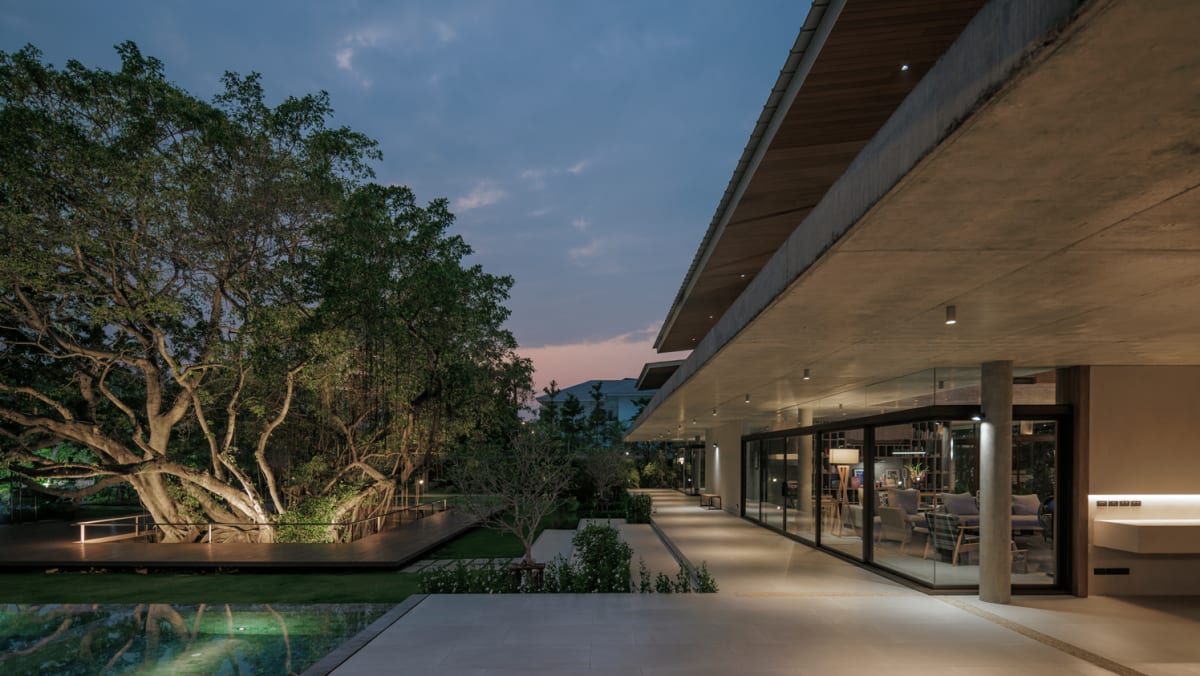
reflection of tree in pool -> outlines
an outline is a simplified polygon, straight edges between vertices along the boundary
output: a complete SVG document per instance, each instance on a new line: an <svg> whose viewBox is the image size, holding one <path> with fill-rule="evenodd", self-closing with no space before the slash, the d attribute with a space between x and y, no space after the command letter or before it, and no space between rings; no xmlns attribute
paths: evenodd
<svg viewBox="0 0 1200 676"><path fill-rule="evenodd" d="M378 617L387 607L367 605L280 606L174 606L167 604L142 604L135 606L86 605L4 606L0 610L0 673L51 673L68 675L102 673L288 674L300 672Z"/></svg>

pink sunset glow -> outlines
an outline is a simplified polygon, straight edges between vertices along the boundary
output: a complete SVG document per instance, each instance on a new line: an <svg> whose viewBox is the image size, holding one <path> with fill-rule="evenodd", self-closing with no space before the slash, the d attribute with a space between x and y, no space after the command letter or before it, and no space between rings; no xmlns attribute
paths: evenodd
<svg viewBox="0 0 1200 676"><path fill-rule="evenodd" d="M687 353L656 353L653 348L653 341L658 329L657 325L644 329L596 341L535 347L520 348L517 352L533 361L535 390L538 395L553 379L561 389L592 379L606 379L637 378L645 362L660 361L683 358Z"/></svg>

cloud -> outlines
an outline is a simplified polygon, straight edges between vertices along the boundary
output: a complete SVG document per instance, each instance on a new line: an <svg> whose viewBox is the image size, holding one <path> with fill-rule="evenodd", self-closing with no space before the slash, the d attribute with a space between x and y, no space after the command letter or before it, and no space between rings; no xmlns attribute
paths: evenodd
<svg viewBox="0 0 1200 676"><path fill-rule="evenodd" d="M597 239L593 239L586 245L569 249L567 253L569 258L574 262L579 262L583 260L592 258L599 255L604 251L605 247L604 243Z"/></svg>
<svg viewBox="0 0 1200 676"><path fill-rule="evenodd" d="M447 43L453 41L457 36L455 29L450 25L444 21L438 20L433 20L433 26L435 34L441 43Z"/></svg>
<svg viewBox="0 0 1200 676"><path fill-rule="evenodd" d="M356 69L353 62L357 49L362 48L373 47L389 36L384 30L374 28L347 34L341 40L342 47L336 50L334 54L334 59L339 69L349 72L357 81L359 85L365 88L370 87L372 83L370 79Z"/></svg>
<svg viewBox="0 0 1200 676"><path fill-rule="evenodd" d="M585 219L581 218L577 218L571 223L572 227L578 231L582 232L587 230L590 224Z"/></svg>
<svg viewBox="0 0 1200 676"><path fill-rule="evenodd" d="M541 217L546 215L552 210L548 207L543 207L530 212L530 216L535 217Z"/></svg>
<svg viewBox="0 0 1200 676"><path fill-rule="evenodd" d="M479 184L466 195L455 199L452 205L452 210L456 212L463 212L491 205L506 197L507 192L486 181Z"/></svg>
<svg viewBox="0 0 1200 676"><path fill-rule="evenodd" d="M533 361L535 387L538 394L554 379L562 389L592 379L613 379L637 377L646 362L676 359L681 357L680 353L658 354L653 350L653 341L658 332L660 323L655 323L645 328L600 339L567 344L548 345L518 349L519 354Z"/></svg>
<svg viewBox="0 0 1200 676"><path fill-rule="evenodd" d="M531 168L523 170L518 175L521 180L528 181L534 189L541 190L545 188L547 179L551 177L558 176L563 174L578 175L582 173L591 165L591 161L586 159L578 161L566 168Z"/></svg>
<svg viewBox="0 0 1200 676"><path fill-rule="evenodd" d="M534 189L541 190L546 187L545 179L548 173L553 173L543 169L524 169L519 175L520 178L531 183Z"/></svg>

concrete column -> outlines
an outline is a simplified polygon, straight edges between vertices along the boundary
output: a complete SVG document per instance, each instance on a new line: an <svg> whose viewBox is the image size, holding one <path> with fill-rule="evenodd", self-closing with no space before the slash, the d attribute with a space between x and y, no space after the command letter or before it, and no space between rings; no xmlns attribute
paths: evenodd
<svg viewBox="0 0 1200 676"><path fill-rule="evenodd" d="M1008 604L1011 599L1011 509L1012 489L1011 485L1012 449L1012 361L992 361L981 365L981 409L982 417L980 438L980 599L987 602Z"/></svg>
<svg viewBox="0 0 1200 676"><path fill-rule="evenodd" d="M798 459L801 475L799 479L799 500L798 505L799 509L810 515L814 504L813 495L813 479L812 475L813 457L813 440L811 435L801 436ZM803 427L812 425L813 413L811 409L798 409L797 425Z"/></svg>
<svg viewBox="0 0 1200 676"><path fill-rule="evenodd" d="M722 498L723 511L738 515L741 496L742 470L741 451L742 421L737 420L719 426L710 430L709 443L715 443L717 447L714 459L713 472L714 479L708 482Z"/></svg>

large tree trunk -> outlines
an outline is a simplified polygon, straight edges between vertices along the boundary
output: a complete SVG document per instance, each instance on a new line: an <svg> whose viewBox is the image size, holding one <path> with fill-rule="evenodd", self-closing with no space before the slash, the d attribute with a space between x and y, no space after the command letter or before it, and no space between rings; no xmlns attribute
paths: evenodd
<svg viewBox="0 0 1200 676"><path fill-rule="evenodd" d="M160 474L140 474L129 477L129 481L162 533L162 542L193 542L199 537L200 527L183 525L188 519L180 512L178 503L169 495L166 477Z"/></svg>

